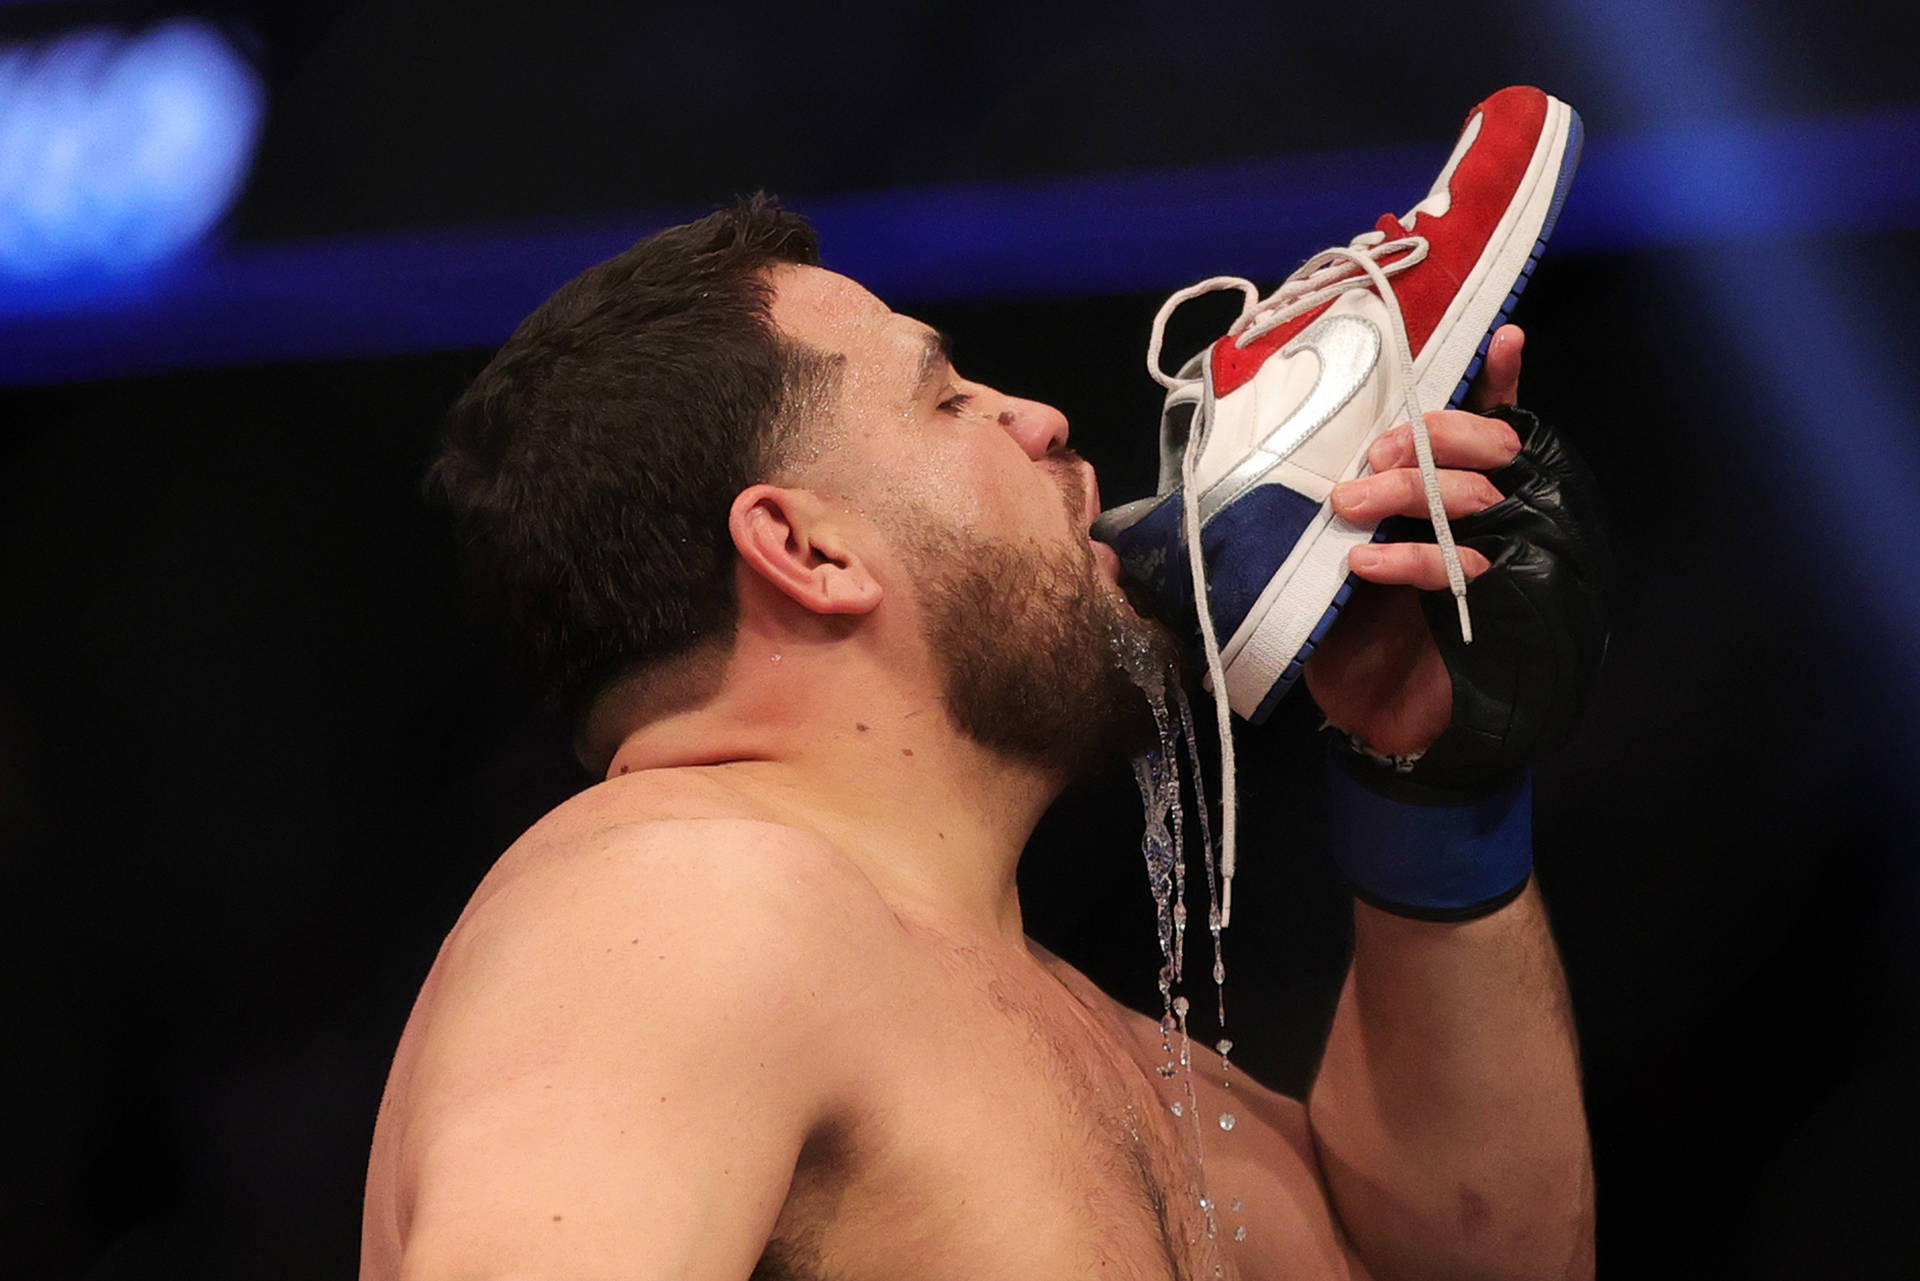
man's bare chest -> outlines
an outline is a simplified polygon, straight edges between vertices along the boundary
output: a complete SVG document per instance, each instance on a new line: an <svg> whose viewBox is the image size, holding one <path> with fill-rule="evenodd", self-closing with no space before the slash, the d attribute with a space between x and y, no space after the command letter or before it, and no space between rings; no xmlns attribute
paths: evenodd
<svg viewBox="0 0 1920 1281"><path fill-rule="evenodd" d="M761 1276L1026 1278L1036 1275L1099 1275L1120 1278L1208 1278L1234 1275L1221 1253L1195 1143L1169 1108L1184 1086L1182 1078L1162 1079L1135 1055L1111 1014L1086 1006L1044 972L997 967L975 958L947 968L942 982L911 993L872 1031L876 1043L861 1049L874 1066L846 1126L812 1145L802 1160Z"/></svg>

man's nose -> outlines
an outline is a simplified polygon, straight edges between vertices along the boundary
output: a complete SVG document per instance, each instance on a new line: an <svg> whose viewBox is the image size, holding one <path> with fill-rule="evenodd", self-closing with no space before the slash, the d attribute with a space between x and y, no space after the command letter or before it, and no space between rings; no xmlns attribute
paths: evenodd
<svg viewBox="0 0 1920 1281"><path fill-rule="evenodd" d="M1022 448L1029 458L1038 461L1052 451L1065 446L1069 435L1068 421L1061 411L1045 403L1015 398L1009 398L999 417L999 422Z"/></svg>

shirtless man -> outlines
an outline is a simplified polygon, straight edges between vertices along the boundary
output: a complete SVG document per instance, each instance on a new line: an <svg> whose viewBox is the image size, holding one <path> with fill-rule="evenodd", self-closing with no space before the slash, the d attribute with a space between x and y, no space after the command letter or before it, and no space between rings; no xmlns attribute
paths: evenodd
<svg viewBox="0 0 1920 1281"><path fill-rule="evenodd" d="M402 1038L379 1116L366 1194L363 1278L466 1278L1274 1278L1586 1277L1592 1273L1592 1187L1576 1057L1560 970L1535 890L1465 924L1411 920L1356 903L1354 957L1322 1066L1305 1105L1241 1078L1230 1095L1238 1127L1206 1138L1169 1112L1188 1082L1161 1077L1161 1032L1024 937L1014 869L1035 823L1076 770L1129 743L1144 706L1112 662L1112 644L1165 645L1118 591L1113 554L1087 537L1100 500L1059 411L963 378L933 330L817 265L805 225L757 201L653 238L564 288L524 324L456 409L437 474L493 593L560 697L581 708L579 749L607 777L537 823L490 871L443 947ZM1315 697L1389 751L1417 747L1448 719L1417 610L1352 610L1313 677ZM1454 411L1431 417L1452 506L1477 511L1498 496L1482 475L1518 447L1504 423ZM1424 514L1404 426L1377 448L1388 477L1353 512ZM1396 544L1364 575L1379 584L1441 585L1434 548ZM1520 348L1515 330L1496 343L1478 404L1510 401ZM1196 1045L1192 1080L1203 1116L1223 1110L1218 1059ZM1406 671L1354 656L1409 654Z"/></svg>

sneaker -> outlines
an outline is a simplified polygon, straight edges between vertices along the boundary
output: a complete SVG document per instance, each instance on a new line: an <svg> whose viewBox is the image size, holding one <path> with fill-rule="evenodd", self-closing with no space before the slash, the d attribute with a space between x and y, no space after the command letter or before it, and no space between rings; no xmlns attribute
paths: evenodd
<svg viewBox="0 0 1920 1281"><path fill-rule="evenodd" d="M1435 530L1458 604L1463 637L1472 639L1463 578L1442 507L1421 410L1459 404L1482 363L1491 334L1506 321L1555 223L1579 157L1582 134L1578 113L1538 89L1513 86L1479 103L1430 191L1405 216L1383 215L1373 230L1310 259L1269 296L1244 279L1219 276L1173 294L1156 317L1146 362L1166 389L1158 494L1102 513L1092 532L1118 552L1127 578L1174 616L1197 620L1214 690L1224 683L1231 709L1256 724L1268 717L1352 593L1347 552L1381 535L1377 523L1353 523L1335 514L1328 496L1335 484L1365 473L1368 445L1397 421L1411 421ZM1159 363L1167 317L1188 299L1220 288L1244 293L1243 312L1227 333L1169 377ZM1194 611L1194 582L1203 583L1209 611Z"/></svg>

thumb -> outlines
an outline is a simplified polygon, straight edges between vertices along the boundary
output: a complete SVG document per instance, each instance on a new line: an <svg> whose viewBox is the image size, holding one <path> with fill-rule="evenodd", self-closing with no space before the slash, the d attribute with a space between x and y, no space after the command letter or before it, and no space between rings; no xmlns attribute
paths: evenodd
<svg viewBox="0 0 1920 1281"><path fill-rule="evenodd" d="M1519 378L1526 335L1517 325L1507 324L1494 333L1489 343L1483 367L1471 386L1464 403L1466 408L1475 412L1517 403Z"/></svg>

